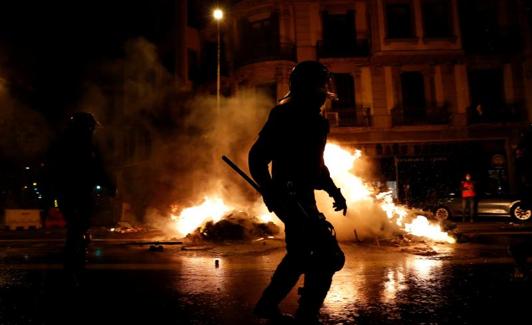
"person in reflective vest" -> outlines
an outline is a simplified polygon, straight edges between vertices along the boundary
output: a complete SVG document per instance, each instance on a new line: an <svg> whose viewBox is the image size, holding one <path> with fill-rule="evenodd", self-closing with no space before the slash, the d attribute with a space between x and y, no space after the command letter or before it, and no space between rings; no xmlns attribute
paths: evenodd
<svg viewBox="0 0 532 325"><path fill-rule="evenodd" d="M463 221L465 222L468 216L470 221L470 222L474 222L475 210L475 199L476 195L475 190L475 186L471 176L469 173L466 173L465 178L461 183L462 199L462 213Z"/></svg>

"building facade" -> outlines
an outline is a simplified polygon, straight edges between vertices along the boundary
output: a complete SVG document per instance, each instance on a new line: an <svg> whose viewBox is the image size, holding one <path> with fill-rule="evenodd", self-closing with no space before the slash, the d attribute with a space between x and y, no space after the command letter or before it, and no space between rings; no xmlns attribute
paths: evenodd
<svg viewBox="0 0 532 325"><path fill-rule="evenodd" d="M236 90L252 87L279 100L288 90L288 78L291 67L301 60L319 60L333 72L340 100L326 105L325 114L331 123L331 139L347 146L359 148L375 163L375 178L395 182L400 197L407 195L423 200L429 189L438 192L455 189L465 172L472 172L486 192L512 192L518 187L518 178L514 166L515 152L520 130L529 123L532 112L530 90L530 33L525 1L515 0L330 0L315 1L293 0L233 1L227 32L228 48L234 50L227 56L232 64L231 75ZM407 188L413 193L404 193Z"/></svg>

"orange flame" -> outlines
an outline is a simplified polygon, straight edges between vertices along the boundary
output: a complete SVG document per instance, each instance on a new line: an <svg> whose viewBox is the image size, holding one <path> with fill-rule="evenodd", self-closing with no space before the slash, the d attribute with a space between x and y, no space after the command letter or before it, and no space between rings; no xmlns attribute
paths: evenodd
<svg viewBox="0 0 532 325"><path fill-rule="evenodd" d="M209 197L205 197L202 203L196 206L183 209L178 215L172 215L171 218L175 223L175 228L180 235L184 236L190 233L207 222L210 221L216 222L222 219L222 217L233 210L233 208L226 205L222 199L218 197L214 198Z"/></svg>
<svg viewBox="0 0 532 325"><path fill-rule="evenodd" d="M383 210L389 221L403 231L412 235L440 242L455 243L455 239L450 236L436 223L432 223L425 217L420 215L413 217L411 211L405 207L394 203L391 192L374 193L373 189L360 178L354 174L353 169L358 159L362 156L360 150L350 151L336 144L328 143L325 149L324 156L325 163L328 167L332 177L337 186L341 188L349 206L351 207L364 201L377 205ZM180 213L170 216L175 224L175 228L180 235L185 236L209 221L217 222L230 212L237 210L250 210L248 209L227 205L219 195L205 197L202 203L196 206L183 209ZM257 202L254 213L261 222L279 222L265 207L261 202Z"/></svg>
<svg viewBox="0 0 532 325"><path fill-rule="evenodd" d="M455 239L442 230L438 224L430 222L426 217L418 215L414 220L407 222L410 213L408 209L393 202L392 192L385 192L374 194L370 187L352 172L354 165L361 156L360 150L356 150L352 152L343 148L336 144L328 143L325 149L324 158L332 177L335 182L342 190L349 206L354 205L363 200L370 200L379 205L381 209L385 212L388 219L402 230L413 235L440 242L455 243Z"/></svg>

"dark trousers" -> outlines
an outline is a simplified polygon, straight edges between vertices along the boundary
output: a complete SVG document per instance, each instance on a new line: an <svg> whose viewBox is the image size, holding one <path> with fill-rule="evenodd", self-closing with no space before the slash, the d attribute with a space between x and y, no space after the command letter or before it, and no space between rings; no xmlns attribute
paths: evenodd
<svg viewBox="0 0 532 325"><path fill-rule="evenodd" d="M293 254L289 252L284 257L274 273L270 283L264 291L262 296L259 301L258 305L266 305L276 308L297 283L301 275L304 275L304 286L300 292L299 308L296 314L298 318L305 319L313 319L317 317L322 304L330 288L334 271L326 270L321 270L316 267L307 266L308 262L301 255Z"/></svg>
<svg viewBox="0 0 532 325"><path fill-rule="evenodd" d="M327 237L327 240L320 240L320 232L315 229L324 224L317 221L321 217L318 211L312 196L312 200L306 201L307 204L301 204L307 215L303 215L299 206L293 205L286 210L277 213L285 222L287 252L274 273L270 283L264 291L262 296L257 304L257 308L276 309L280 303L297 283L300 277L304 274L304 286L300 292L299 306L296 317L302 320L313 320L317 318L322 304L330 288L335 270L330 266L335 259L332 255L338 253L339 247L334 237ZM309 222L308 218L314 220Z"/></svg>
<svg viewBox="0 0 532 325"><path fill-rule="evenodd" d="M60 207L66 221L67 231L65 245L64 267L67 272L73 275L78 275L85 268L89 238L88 231L90 227L90 220L93 210L93 202L90 194L81 194L73 193L69 195L60 196Z"/></svg>
<svg viewBox="0 0 532 325"><path fill-rule="evenodd" d="M473 221L475 214L475 198L473 197L468 197L466 198L462 198L462 214L463 220L464 222L468 216L471 222L472 221Z"/></svg>

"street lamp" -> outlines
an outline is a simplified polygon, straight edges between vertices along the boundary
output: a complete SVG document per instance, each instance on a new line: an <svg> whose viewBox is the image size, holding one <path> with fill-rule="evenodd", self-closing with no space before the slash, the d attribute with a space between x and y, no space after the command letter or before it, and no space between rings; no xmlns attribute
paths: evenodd
<svg viewBox="0 0 532 325"><path fill-rule="evenodd" d="M220 29L220 22L223 18L224 14L222 10L219 8L217 8L213 10L213 17L216 21L217 25L217 108L218 114L220 111L220 92L221 82L220 77L221 71L220 64L221 52Z"/></svg>

